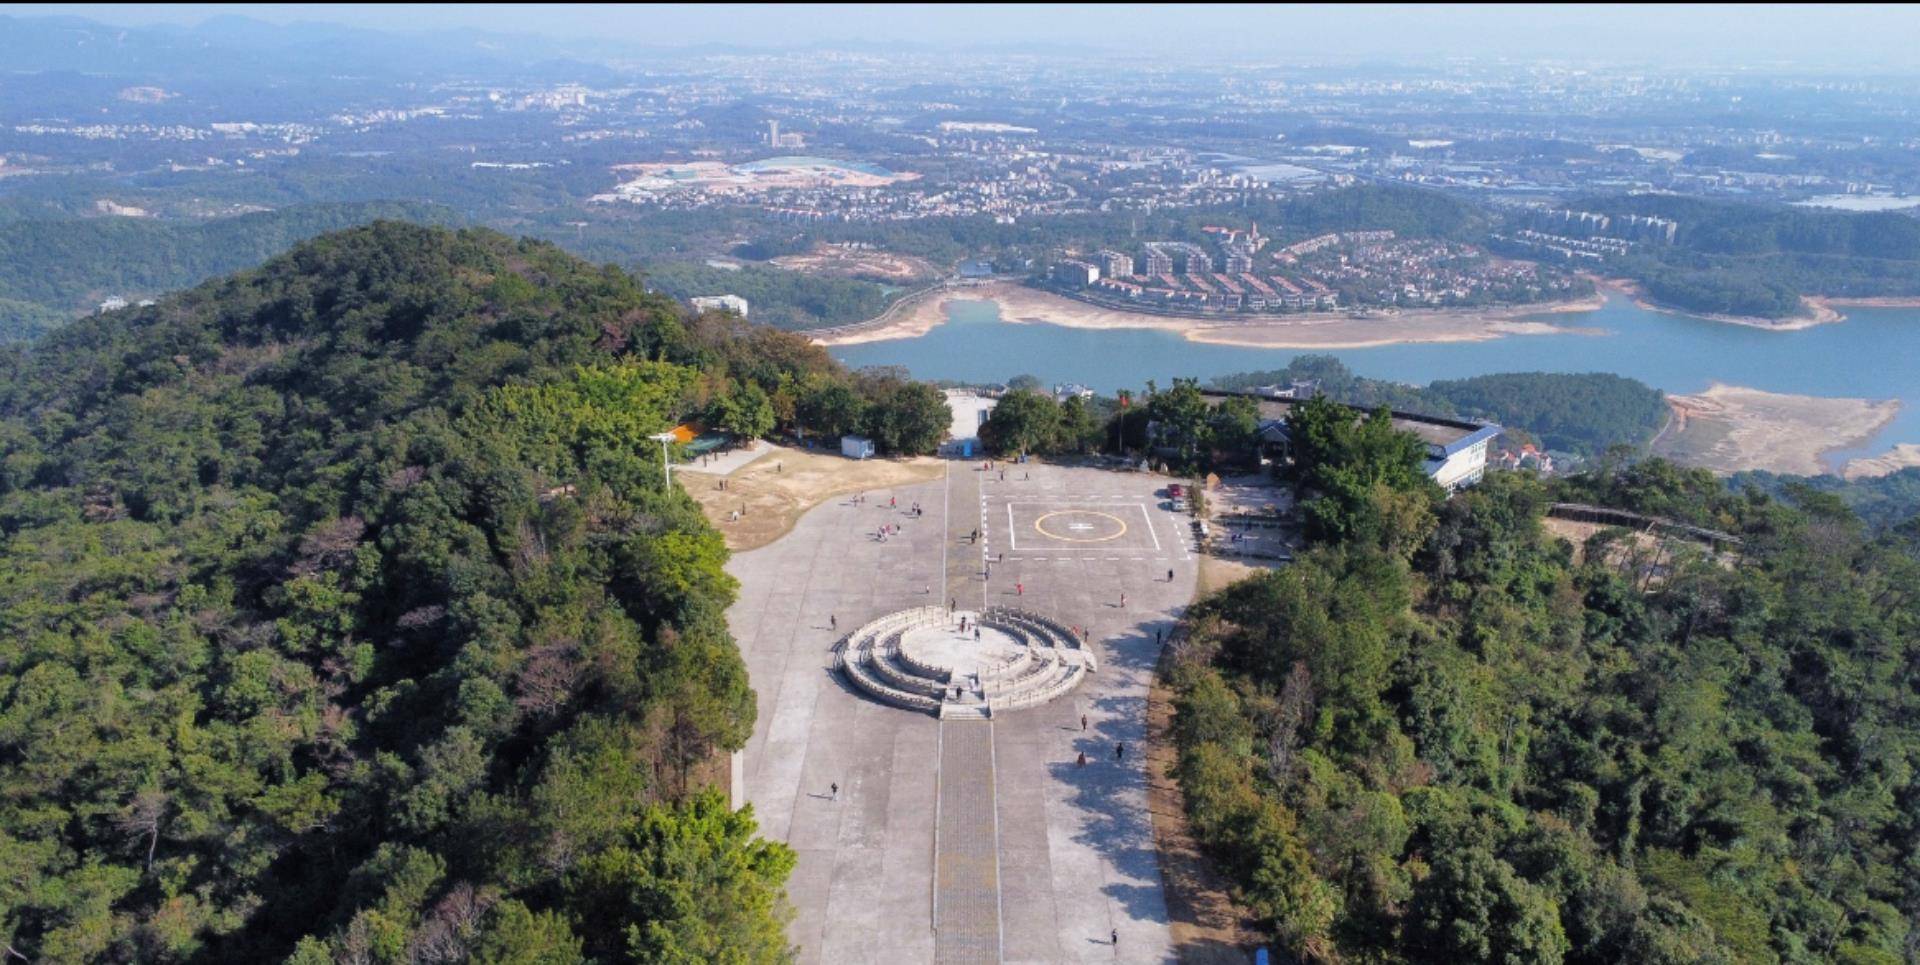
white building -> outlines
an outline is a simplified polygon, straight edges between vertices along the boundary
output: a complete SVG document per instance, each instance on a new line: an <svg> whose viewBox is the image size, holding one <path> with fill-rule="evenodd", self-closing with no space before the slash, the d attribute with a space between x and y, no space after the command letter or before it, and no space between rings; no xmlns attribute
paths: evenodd
<svg viewBox="0 0 1920 965"><path fill-rule="evenodd" d="M1094 285L1101 278L1101 268L1088 262L1069 259L1056 263L1053 269L1055 277L1061 281L1082 287Z"/></svg>
<svg viewBox="0 0 1920 965"><path fill-rule="evenodd" d="M980 426L986 422L997 403L997 399L964 389L949 389L944 392L950 412L950 425L946 447L951 451L957 451L970 455L979 448L978 442Z"/></svg>
<svg viewBox="0 0 1920 965"><path fill-rule="evenodd" d="M1428 476L1450 492L1472 485L1483 479L1488 463L1489 444L1503 431L1499 425L1395 411L1390 413L1394 428L1417 436L1426 447L1425 469ZM1292 459L1291 435L1285 418L1298 400L1265 395L1257 390L1251 392L1203 389L1202 394L1214 402L1234 397L1253 398L1259 406L1261 419L1259 440L1263 457L1285 460ZM1370 411L1362 407L1349 406L1356 414L1365 415Z"/></svg>
<svg viewBox="0 0 1920 965"><path fill-rule="evenodd" d="M696 296L690 299L691 306L698 311L730 311L744 319L749 315L749 304L747 300L732 293L714 296Z"/></svg>

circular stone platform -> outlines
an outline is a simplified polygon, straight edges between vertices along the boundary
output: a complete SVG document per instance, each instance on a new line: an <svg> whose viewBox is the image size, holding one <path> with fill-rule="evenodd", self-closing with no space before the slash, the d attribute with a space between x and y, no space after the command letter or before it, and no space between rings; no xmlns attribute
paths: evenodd
<svg viewBox="0 0 1920 965"><path fill-rule="evenodd" d="M947 717L989 717L998 712L1039 705L1069 693L1098 668L1096 658L1074 629L1029 612L1003 607L953 613L935 605L896 612L865 624L836 645L836 666L858 691L882 702ZM959 628L963 618L968 626L964 633Z"/></svg>
<svg viewBox="0 0 1920 965"><path fill-rule="evenodd" d="M963 682L1011 663L1020 656L1025 646L1000 629L983 625L977 642L971 628L963 634L951 625L917 627L906 632L898 645L906 662L942 672L952 681Z"/></svg>

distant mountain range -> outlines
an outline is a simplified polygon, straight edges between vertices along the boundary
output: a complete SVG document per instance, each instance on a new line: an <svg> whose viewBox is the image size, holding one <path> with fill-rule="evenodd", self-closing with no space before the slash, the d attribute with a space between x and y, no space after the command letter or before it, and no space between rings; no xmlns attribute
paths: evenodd
<svg viewBox="0 0 1920 965"><path fill-rule="evenodd" d="M0 63L7 72L76 72L151 82L162 79L231 82L318 76L380 79L485 77L591 81L612 75L603 65L571 58L561 46L544 38L457 30L402 34L320 23L300 22L280 25L238 16L217 17L193 26L116 27L77 17L0 17Z"/></svg>
<svg viewBox="0 0 1920 965"><path fill-rule="evenodd" d="M851 41L777 48L723 43L680 45L630 43L610 38L558 39L536 35L456 29L401 33L319 22L274 23L241 16L219 16L194 25L115 26L79 17L0 17L0 90L7 89L6 73L73 72L146 82L262 80L298 77L381 79L484 77L488 79L594 83L618 79L622 65L657 60L662 51L692 57L806 49L875 54L985 52L1007 55L1098 54L1108 52L1096 47L1038 42L953 46L943 44Z"/></svg>

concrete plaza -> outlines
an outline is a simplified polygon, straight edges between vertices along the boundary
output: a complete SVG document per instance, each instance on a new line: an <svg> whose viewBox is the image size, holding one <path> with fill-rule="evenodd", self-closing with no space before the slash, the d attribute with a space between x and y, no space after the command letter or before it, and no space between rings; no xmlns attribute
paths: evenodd
<svg viewBox="0 0 1920 965"><path fill-rule="evenodd" d="M978 462L953 462L940 481L831 500L806 514L789 536L734 558L730 568L743 587L729 618L758 694L759 718L738 772L765 835L789 843L800 855L788 892L797 913L790 934L804 962L931 961L1171 961L1173 955L1148 812L1143 760L1146 701L1158 640L1193 594L1196 569L1187 521L1160 506L1165 477L1053 466L996 464L990 472ZM1101 668L1073 693L1036 708L1002 713L989 722L947 721L877 703L852 690L833 670L833 642L865 622L896 610L951 602L964 611L1010 604L1089 631ZM884 541L876 536L887 523L902 529Z"/></svg>

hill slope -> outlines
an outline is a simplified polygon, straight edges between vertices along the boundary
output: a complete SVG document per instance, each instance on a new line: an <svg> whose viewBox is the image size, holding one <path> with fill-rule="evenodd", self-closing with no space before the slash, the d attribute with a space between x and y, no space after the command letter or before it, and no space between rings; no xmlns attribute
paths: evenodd
<svg viewBox="0 0 1920 965"><path fill-rule="evenodd" d="M0 342L31 338L82 312L90 311L104 298L116 295L131 299L165 293L261 263L299 241L385 217L445 223L453 219L453 211L433 205L398 202L363 203L303 205L206 221L184 223L122 218L32 219L0 224Z"/></svg>
<svg viewBox="0 0 1920 965"><path fill-rule="evenodd" d="M1654 460L1555 482L1500 472L1449 500L1418 504L1378 484L1364 497L1373 525L1336 531L1292 564L1233 585L1195 604L1166 664L1176 697L1177 769L1193 824L1278 943L1300 961L1605 963L1896 962L1913 958L1920 818L1913 725L1920 701L1920 519L1871 539L1837 499L1810 489L1789 490L1793 505L1731 492L1713 475ZM1739 533L1738 551L1715 557L1693 542L1615 528L1571 547L1542 523L1549 503L1562 500L1613 506ZM1357 472L1333 449L1308 478L1338 484Z"/></svg>
<svg viewBox="0 0 1920 965"><path fill-rule="evenodd" d="M781 886L793 858L701 786L710 761L747 739L755 703L722 616L734 593L721 540L681 491L665 489L650 435L707 406L762 411L775 391L923 395L911 385L850 379L818 350L786 335L681 315L624 273L583 263L544 243L385 222L316 239L261 267L140 308L81 320L0 361L0 772L0 940L34 961L343 960L658 958L766 960L784 949Z"/></svg>

